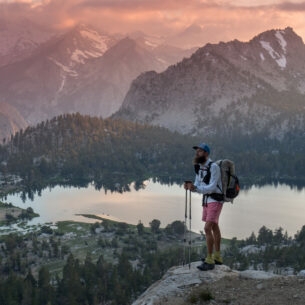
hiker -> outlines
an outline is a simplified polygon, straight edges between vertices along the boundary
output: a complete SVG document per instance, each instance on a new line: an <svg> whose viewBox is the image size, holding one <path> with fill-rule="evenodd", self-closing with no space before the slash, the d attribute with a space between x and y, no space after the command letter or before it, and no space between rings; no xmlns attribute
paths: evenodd
<svg viewBox="0 0 305 305"><path fill-rule="evenodd" d="M194 166L196 174L195 182L186 182L184 185L184 189L203 194L202 204L203 206L202 220L206 223L204 227L207 247L207 257L203 259L203 263L196 267L200 270L205 271L214 269L215 264L222 264L222 258L220 252L221 234L218 222L220 214L222 209L223 203L221 176L220 167L209 158L210 152L210 148L206 143L202 143L192 148L196 150L194 161ZM213 252L214 248L216 252Z"/></svg>

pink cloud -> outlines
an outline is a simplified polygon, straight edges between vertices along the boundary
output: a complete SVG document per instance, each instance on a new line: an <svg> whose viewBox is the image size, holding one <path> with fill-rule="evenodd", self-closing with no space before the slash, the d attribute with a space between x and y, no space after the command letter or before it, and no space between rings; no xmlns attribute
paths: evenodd
<svg viewBox="0 0 305 305"><path fill-rule="evenodd" d="M43 24L56 28L64 28L80 22L90 23L110 32L128 32L140 30L153 34L170 34L181 30L194 23L201 25L205 29L206 42L226 41L236 38L242 40L248 40L260 32L273 28L284 28L291 25L300 35L305 36L305 21L302 13L305 9L305 1L292 2L280 1L263 1L259 0L255 2L243 0L236 1L206 0L80 0L45 0L40 2L36 1L0 3L0 16L5 15L10 18L26 17Z"/></svg>

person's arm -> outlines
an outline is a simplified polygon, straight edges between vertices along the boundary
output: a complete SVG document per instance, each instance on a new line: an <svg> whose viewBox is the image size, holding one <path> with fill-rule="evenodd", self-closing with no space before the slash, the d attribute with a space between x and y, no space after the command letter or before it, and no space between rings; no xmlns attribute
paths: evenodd
<svg viewBox="0 0 305 305"><path fill-rule="evenodd" d="M219 180L220 176L220 170L219 166L216 165L218 164L212 163L210 170L211 170L211 176L210 181L208 185L205 185L201 183L197 183L199 182L199 178L198 180L196 179L194 184L195 186L195 191L204 195L216 192L217 188L217 184ZM198 174L196 177L197 178Z"/></svg>

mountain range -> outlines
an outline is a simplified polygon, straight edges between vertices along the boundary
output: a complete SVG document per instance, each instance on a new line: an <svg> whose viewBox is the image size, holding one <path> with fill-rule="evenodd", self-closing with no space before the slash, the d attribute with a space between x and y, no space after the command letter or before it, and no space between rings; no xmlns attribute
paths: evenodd
<svg viewBox="0 0 305 305"><path fill-rule="evenodd" d="M297 130L303 132L305 125L305 46L301 38L289 27L283 30L272 30L261 33L248 42L241 42L237 40L226 43L208 44L198 50L189 58L169 67L166 71L159 73L153 71L141 74L132 84L119 111L115 116L134 121L166 127L179 132L208 136L251 135L260 133L281 140L288 131Z"/></svg>
<svg viewBox="0 0 305 305"><path fill-rule="evenodd" d="M17 129L32 125L60 114L78 112L103 117L120 117L128 120L162 126L181 133L210 136L246 135L261 134L278 139L283 139L287 132L304 130L305 122L305 46L301 38L290 28L265 31L247 42L235 40L226 43L208 44L200 48L183 49L173 45L178 36L169 38L149 36L141 32L131 33L129 37L117 34L111 35L84 24L80 24L64 33L56 33L43 29L38 30L33 23L28 24L24 21L22 30L16 24L13 28L9 23L2 27L2 42L9 37L7 31L14 33L7 44L2 45L0 56L0 107L1 138L6 137L14 133ZM204 30L194 25L181 34L180 37L199 35ZM23 45L24 52L20 54L19 41L32 41Z"/></svg>
<svg viewBox="0 0 305 305"><path fill-rule="evenodd" d="M169 66L192 54L194 49L182 49L164 44L165 42L139 32L133 38L120 35L110 35L85 24L80 24L64 33L53 33L46 30L40 30L31 23L24 21L21 25L12 27L9 23L2 26L3 35L0 39L4 46L0 50L0 102L7 104L18 113L27 124L32 125L60 114L78 112L85 114L107 117L119 109L132 81L142 72L152 70L160 72L164 70ZM10 117L2 117L0 123L8 127L0 131L3 138L15 132L11 127L12 123ZM19 48L22 41L26 42Z"/></svg>

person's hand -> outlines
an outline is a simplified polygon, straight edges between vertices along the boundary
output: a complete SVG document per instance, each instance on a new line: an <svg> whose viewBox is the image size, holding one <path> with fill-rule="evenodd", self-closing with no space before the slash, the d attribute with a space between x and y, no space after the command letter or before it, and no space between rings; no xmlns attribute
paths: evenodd
<svg viewBox="0 0 305 305"><path fill-rule="evenodd" d="M184 189L187 190L192 190L190 191L194 190L195 187L192 182L188 181L189 182L185 182L184 185Z"/></svg>

